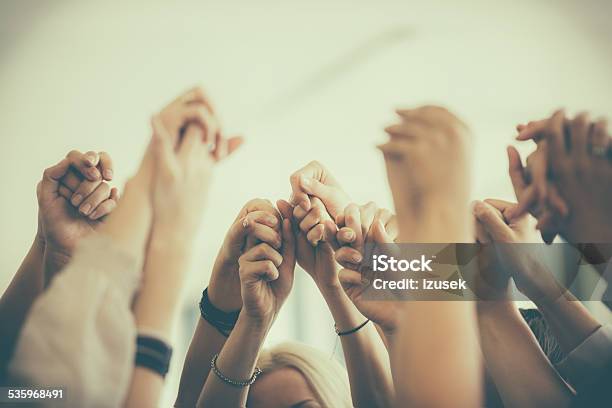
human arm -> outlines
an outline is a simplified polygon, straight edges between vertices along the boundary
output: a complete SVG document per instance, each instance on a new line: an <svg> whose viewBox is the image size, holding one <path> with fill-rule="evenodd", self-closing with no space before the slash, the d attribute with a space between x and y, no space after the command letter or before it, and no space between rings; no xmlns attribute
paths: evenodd
<svg viewBox="0 0 612 408"><path fill-rule="evenodd" d="M243 304L237 324L216 359L216 366L219 372L228 377L237 381L245 381L252 377L257 359L267 333L290 291L293 284L293 277L295 266L295 243L290 219L283 219L282 224L282 247L279 252L266 243L257 244L240 257L241 296ZM198 402L197 407L208 407L245 406L250 386L235 387L220 379L217 373L209 373Z"/></svg>
<svg viewBox="0 0 612 408"><path fill-rule="evenodd" d="M86 158L98 158L101 154L90 152L84 155L72 150L60 163L45 170L41 181L36 188L39 206L38 230L29 251L11 282L0 299L0 373L1 378L11 357L22 326L33 303L44 290L51 276L64 266L74 250L76 243L91 232L100 222L91 222L68 203L71 196L71 189L79 188L84 182L79 175L89 169L82 164ZM97 180L91 193L95 193L95 200L89 200L93 206L92 210L100 213L100 217L106 216L116 206L116 197L111 193L115 190L109 188L103 180ZM107 171L111 166L99 167ZM98 168L93 167L97 173Z"/></svg>
<svg viewBox="0 0 612 408"><path fill-rule="evenodd" d="M386 128L391 140L379 147L384 155L389 182L393 196L399 231L397 243L439 243L470 242L472 238L467 215L469 211L471 135L466 125L445 109L432 106L398 111L402 122ZM391 363L397 405L471 407L480 405L482 382L481 361L474 306L471 302L435 300L431 301L407 301L402 305L396 338L391 347Z"/></svg>
<svg viewBox="0 0 612 408"><path fill-rule="evenodd" d="M219 138L220 131L212 110L200 90L196 88L179 97L153 118L154 148L157 167L153 185L153 202L154 218L151 236L149 240L143 286L134 306L134 313L138 330L143 333L151 333L169 347L172 329L176 321L179 302L187 271L191 262L193 241L200 223L212 174L213 164L230 153L226 151L220 156L218 151L208 149L213 142L217 148L228 141ZM125 406L156 406L164 384L163 374L137 364L134 370L130 391ZM223 342L216 333L210 333L213 345Z"/></svg>
<svg viewBox="0 0 612 408"><path fill-rule="evenodd" d="M230 228L215 261L208 289L208 296L211 304L218 309L226 313L240 311L242 304L240 292L239 261L240 256L257 242L264 242L275 248L280 248L282 240L280 232L281 221L275 209L269 201L261 199L254 199L246 203L237 216ZM175 406L180 407L193 407L197 401L210 370L210 362L215 354L219 353L228 338L204 318L200 318L189 347L181 375L178 393Z"/></svg>
<svg viewBox="0 0 612 408"><path fill-rule="evenodd" d="M130 303L139 281L145 243L150 223L150 210L146 166L141 166L139 172L128 183L124 197L117 209L95 233L80 242L65 270L54 278L49 287L34 303L23 328L9 371L13 383L44 386L61 386L72 390L67 400L74 406L120 406L126 393L132 368L135 333ZM59 174L62 166L69 167L64 161L52 174ZM83 360L82 355L89 355L89 360Z"/></svg>
<svg viewBox="0 0 612 408"><path fill-rule="evenodd" d="M332 222L323 204L317 197L311 199L311 209L307 212L300 207L292 208L289 203L281 200L276 204L285 216L293 215L297 226L295 231L297 244L297 260L301 267L312 277L327 305L334 320L338 332L345 332L358 327L364 323L366 319L345 293L338 277L339 265L335 262L333 246L322 237L325 222ZM356 407L369 407L390 406L393 399L393 389L388 360L388 354L373 324L367 324L352 334L339 336L342 346L348 373L353 403ZM351 210L348 219L358 225L361 234L360 218L354 219L355 214Z"/></svg>

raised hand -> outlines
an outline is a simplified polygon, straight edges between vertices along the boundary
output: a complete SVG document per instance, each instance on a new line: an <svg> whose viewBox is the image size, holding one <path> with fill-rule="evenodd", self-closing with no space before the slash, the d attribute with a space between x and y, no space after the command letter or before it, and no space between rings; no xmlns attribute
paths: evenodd
<svg viewBox="0 0 612 408"><path fill-rule="evenodd" d="M483 300L502 299L507 295L507 278L512 276L518 289L530 299L535 302L554 299L562 293L561 288L550 271L538 261L537 257L529 251L529 247L524 245L511 245L521 243L535 243L540 242L537 236L533 219L530 215L526 214L512 221L507 220L506 215L514 210L517 204L499 200L493 200L489 199L484 202L476 202L473 211L478 223L478 241L485 244L485 253L481 255L481 277L487 283L489 298ZM486 250L489 245L494 246L491 251Z"/></svg>
<svg viewBox="0 0 612 408"><path fill-rule="evenodd" d="M332 220L321 201L316 197L311 199L310 210L305 212L301 207L293 207L287 202L283 200L278 200L277 205L284 217L291 217L293 221L296 244L296 255L297 263L310 275L320 290L340 289L340 285L337 276L338 267L334 259L333 249L325 239L324 223Z"/></svg>
<svg viewBox="0 0 612 408"><path fill-rule="evenodd" d="M44 243L45 253L45 266L46 283L69 261L76 246L81 239L95 230L106 216L116 207L118 199L118 192L116 188L111 188L101 177L101 173L112 174L112 167L108 164L100 165L100 159L101 155L91 152L84 154L72 151L62 161L44 171L42 179L37 186L37 196L39 208L38 221L38 237ZM73 191L81 191L83 198L78 208L69 201L73 196ZM90 181L94 176L100 177L97 181Z"/></svg>
<svg viewBox="0 0 612 408"><path fill-rule="evenodd" d="M609 188L612 182L612 160L610 136L607 131L605 120L591 121L588 115L584 113L578 115L573 119L567 119L563 111L556 111L549 120L540 121L522 130L518 138L522 140L531 139L540 140L537 150L543 150L542 157L543 165L537 166L538 175L533 177L534 185L537 179L541 186L546 179L552 180L567 208L567 216L562 219L559 226L560 233L570 242L609 242L611 229L608 220L607 213L612 203L612 195ZM519 201L519 206L512 216L518 216L531 207L540 198L533 190L540 191L541 187L533 186L531 194L525 194ZM551 203L550 190L547 190L547 198Z"/></svg>
<svg viewBox="0 0 612 408"><path fill-rule="evenodd" d="M393 335L396 329L399 310L399 305L393 301L385 301L369 300L364 295L368 287L371 291L372 276L362 269L365 247L375 245L379 248L393 244L397 234L397 226L393 214L385 209L378 209L374 203L368 203L362 206L351 204L347 206L341 218L344 224L336 234L336 241L341 247L335 251L335 259L345 268L339 271L339 279L345 292L356 307L363 315L380 326L387 337ZM328 232L332 233L332 226L328 224Z"/></svg>
<svg viewBox="0 0 612 408"><path fill-rule="evenodd" d="M403 242L419 241L424 242L462 242L469 239L469 223L461 215L469 212L471 135L466 125L446 109L434 106L425 106L417 109L397 111L402 121L385 129L391 139L379 147L384 154L389 182L393 196L400 229L399 239Z"/></svg>
<svg viewBox="0 0 612 408"><path fill-rule="evenodd" d="M242 300L240 296L239 259L247 250L260 243L265 243L278 252L282 246L282 237L281 233L282 219L270 201L262 199L253 199L246 203L235 219L226 235L215 261L208 289L208 294L211 301L217 308L228 312L240 309L242 305Z"/></svg>
<svg viewBox="0 0 612 408"><path fill-rule="evenodd" d="M202 132L196 126L188 126L176 153L171 141L158 120L153 119L154 139L153 147L157 165L152 187L153 191L152 199L154 220L153 225L153 231L154 235L162 234L166 237L188 243L192 240L200 224L209 186L211 181L214 162L206 145L202 140Z"/></svg>
<svg viewBox="0 0 612 408"><path fill-rule="evenodd" d="M338 182L322 164L316 161L312 161L302 168L294 172L290 177L290 182L292 190L292 195L289 202L293 205L301 207L303 211L309 211L311 208L311 202L310 197L316 197L322 202L330 216L335 220L338 215L342 213L346 205L350 203L351 199Z"/></svg>
<svg viewBox="0 0 612 408"><path fill-rule="evenodd" d="M292 226L289 218L284 218L282 222L282 233L283 239L282 248L278 251L268 244L261 242L248 250L239 258L239 273L241 285L241 295L243 303L243 311L246 315L255 320L261 320L271 323L278 313L282 305L290 293L293 283L296 258L296 244Z"/></svg>
<svg viewBox="0 0 612 408"><path fill-rule="evenodd" d="M218 161L223 159L233 153L243 142L243 138L239 136L235 136L226 138L221 128L220 122L210 101L203 91L201 87L195 87L182 94L169 104L157 114L160 129L162 126L170 137L172 143L175 147L179 145L182 138L184 137L187 127L192 124L199 126L202 132L201 137L210 150L214 161Z"/></svg>

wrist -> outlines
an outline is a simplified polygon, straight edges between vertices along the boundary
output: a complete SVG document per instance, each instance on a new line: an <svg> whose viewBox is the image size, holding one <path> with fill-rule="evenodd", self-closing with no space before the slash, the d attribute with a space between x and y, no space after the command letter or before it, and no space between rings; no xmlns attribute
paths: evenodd
<svg viewBox="0 0 612 408"><path fill-rule="evenodd" d="M499 318L499 316L517 313L518 309L512 300L478 300L476 303L476 311L479 319L489 319L495 320Z"/></svg>
<svg viewBox="0 0 612 408"><path fill-rule="evenodd" d="M471 242L471 230L468 218L464 215L469 213L469 206L462 209L455 207L449 207L444 205L434 204L422 214L417 217L411 212L397 211L397 219L399 228L399 232L396 242L403 243L417 242L430 243L443 242L447 243L456 242Z"/></svg>
<svg viewBox="0 0 612 408"><path fill-rule="evenodd" d="M45 264L58 267L64 267L70 260L72 256L72 251L65 248L56 246L52 244L49 244L44 247L44 260Z"/></svg>
<svg viewBox="0 0 612 408"><path fill-rule="evenodd" d="M240 313L239 317L236 324L236 327L241 327L251 333L255 336L265 336L270 329L274 321L275 316L271 314L261 315L254 315L246 313Z"/></svg>
<svg viewBox="0 0 612 408"><path fill-rule="evenodd" d="M232 312L241 309L242 305L242 300L240 292L240 286L239 281L233 284L229 282L230 278L226 277L217 278L215 271L214 270L208 286L208 294L210 302L218 309L222 310L224 312Z"/></svg>
<svg viewBox="0 0 612 408"><path fill-rule="evenodd" d="M346 295L337 277L335 280L328 282L316 282L317 287L324 298L335 298L343 296L347 296Z"/></svg>

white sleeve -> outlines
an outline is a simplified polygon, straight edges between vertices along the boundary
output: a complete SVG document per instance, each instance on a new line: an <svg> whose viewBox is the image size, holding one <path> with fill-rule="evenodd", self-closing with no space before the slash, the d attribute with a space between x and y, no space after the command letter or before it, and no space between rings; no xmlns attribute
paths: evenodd
<svg viewBox="0 0 612 408"><path fill-rule="evenodd" d="M122 405L127 393L134 364L136 330L131 308L131 302L140 280L141 266L137 260L116 247L109 238L98 234L84 239L75 252L71 261L63 271L54 278L50 286L34 303L20 335L14 356L9 366L9 377L14 384L45 387L62 387L64 391L64 402L57 401L57 406L102 407L117 407ZM54 406L51 401L45 406Z"/></svg>
<svg viewBox="0 0 612 408"><path fill-rule="evenodd" d="M608 324L600 327L588 337L562 360L556 366L559 373L569 380L574 387L579 388L581 384L589 383L605 373L612 365L612 325Z"/></svg>

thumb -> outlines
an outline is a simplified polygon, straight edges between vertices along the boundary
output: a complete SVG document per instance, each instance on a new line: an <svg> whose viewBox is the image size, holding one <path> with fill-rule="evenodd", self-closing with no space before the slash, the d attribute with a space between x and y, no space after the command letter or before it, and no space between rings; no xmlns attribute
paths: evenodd
<svg viewBox="0 0 612 408"><path fill-rule="evenodd" d="M316 179L304 176L301 176L300 181L300 185L305 192L311 195L314 195L322 200L326 198L333 194L333 188L322 183Z"/></svg>
<svg viewBox="0 0 612 408"><path fill-rule="evenodd" d="M483 202L477 201L474 206L473 209L474 214L478 220L489 234L494 241L505 242L511 242L513 239L513 233L509 226L506 223L501 212L489 204Z"/></svg>
<svg viewBox="0 0 612 408"><path fill-rule="evenodd" d="M511 209L517 205L517 203L515 203L503 200L497 199L485 199L484 202L495 208L497 210L502 214L505 220L509 220L506 213Z"/></svg>
<svg viewBox="0 0 612 408"><path fill-rule="evenodd" d="M282 224L283 244L281 252L283 260L279 268L279 273L282 273L283 278L289 278L292 282L296 261L296 239L293 226L290 219L283 219Z"/></svg>
<svg viewBox="0 0 612 408"><path fill-rule="evenodd" d="M372 225L371 230L372 228L372 235L375 242L381 244L388 243L392 243L394 242L390 235L386 231L384 226L380 220L376 220Z"/></svg>
<svg viewBox="0 0 612 408"><path fill-rule="evenodd" d="M175 155L173 147L169 137L167 137L167 132L157 117L154 117L152 121L153 135L152 145L155 161L155 167L161 176L165 177L173 173L173 168L175 160Z"/></svg>
<svg viewBox="0 0 612 408"><path fill-rule="evenodd" d="M240 147L244 142L244 138L241 136L238 136L230 138L227 141L227 153L228 157L230 155Z"/></svg>
<svg viewBox="0 0 612 408"><path fill-rule="evenodd" d="M39 190L41 197L47 197L52 194L56 194L58 191L61 178L65 176L69 169L70 165L70 161L66 158L55 165L46 169L43 173L42 179L39 185Z"/></svg>
<svg viewBox="0 0 612 408"><path fill-rule="evenodd" d="M279 211L284 219L289 219L292 217L293 211L293 207L290 203L286 201L281 199L282 200L277 200L276 204Z"/></svg>

